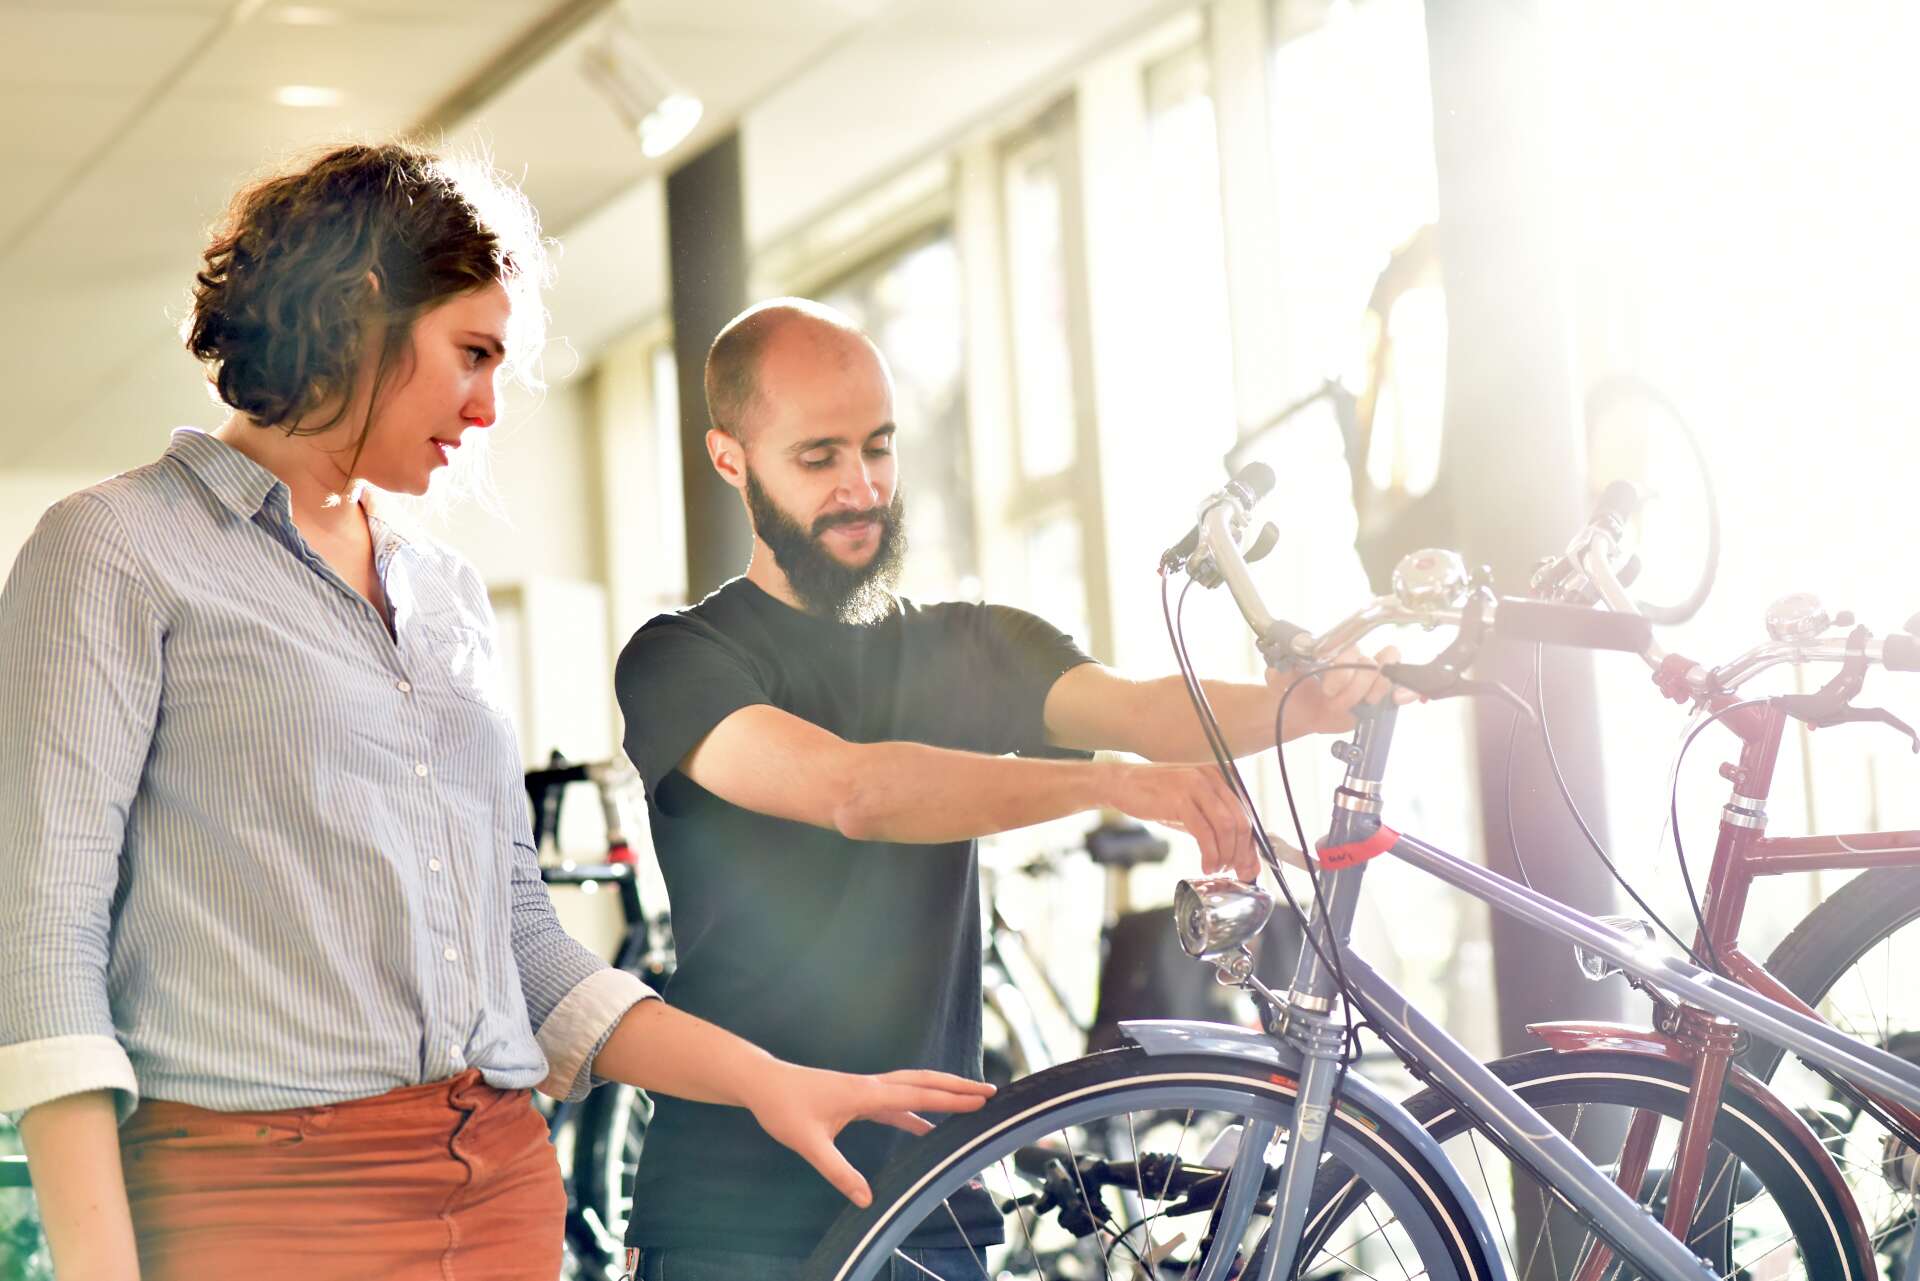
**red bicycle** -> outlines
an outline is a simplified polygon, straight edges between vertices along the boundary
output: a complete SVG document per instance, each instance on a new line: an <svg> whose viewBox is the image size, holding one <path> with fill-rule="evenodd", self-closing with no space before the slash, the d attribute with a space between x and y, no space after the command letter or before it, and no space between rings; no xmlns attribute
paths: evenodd
<svg viewBox="0 0 1920 1281"><path fill-rule="evenodd" d="M1830 617L1811 596L1789 596L1768 610L1769 640L1717 669L1653 648L1646 655L1661 693L1698 708L1702 718L1686 741L1718 722L1740 740L1739 759L1720 768L1732 791L1721 813L1715 857L1699 900L1694 955L1728 979L1810 1014L1883 1049L1920 1061L1920 991L1912 964L1920 953L1920 876L1920 831L1884 831L1784 837L1766 836L1767 808L1785 728L1794 720L1816 727L1869 722L1903 733L1920 753L1920 735L1888 710L1858 705L1868 670L1920 671L1920 639L1905 632L1876 639L1848 616ZM1737 1170L1709 1153L1713 1122L1731 1075L1742 1076L1741 1093L1767 1095L1753 1085L1778 1078L1788 1104L1816 1133L1846 1179L1884 1276L1920 1276L1920 1250L1914 1249L1916 1190L1920 1183L1920 1114L1836 1080L1822 1080L1772 1046L1753 1045L1735 1025L1649 989L1655 1007L1652 1028L1597 1022L1551 1022L1533 1028L1555 1051L1622 1050L1686 1064L1693 1086L1681 1127L1665 1151L1654 1151L1659 1117L1636 1112L1619 1151L1616 1181L1639 1196L1651 1189L1670 1231L1733 1214L1740 1195ZM1863 872L1821 903L1761 964L1742 948L1740 933L1752 888L1759 878L1822 870ZM1635 610L1616 574L1618 528L1599 522L1569 550L1551 594L1562 599L1597 598L1618 611ZM1833 678L1813 693L1742 698L1741 686L1778 664L1837 664ZM1612 1256L1602 1247L1582 1260L1577 1281L1611 1277ZM1652 938L1651 925L1621 920Z"/></svg>

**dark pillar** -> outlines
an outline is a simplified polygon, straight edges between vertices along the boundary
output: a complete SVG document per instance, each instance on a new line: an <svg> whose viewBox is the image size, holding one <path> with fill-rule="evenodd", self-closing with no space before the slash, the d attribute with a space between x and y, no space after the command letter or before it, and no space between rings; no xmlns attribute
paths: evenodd
<svg viewBox="0 0 1920 1281"><path fill-rule="evenodd" d="M1570 307L1563 294L1560 249L1548 195L1551 149L1547 54L1539 0L1427 0L1426 12L1440 209L1440 244L1449 328L1443 479L1454 504L1455 530L1469 565L1490 564L1506 593L1521 593L1536 558L1559 551L1587 516ZM1529 1021L1621 1015L1625 989L1618 980L1596 985L1580 977L1569 945L1494 912L1491 933L1502 1053L1538 1048L1524 1029ZM1523 724L1514 744L1512 815L1525 869L1535 888L1584 911L1613 911L1614 884L1582 840L1555 788L1537 732ZM1547 648L1545 674L1553 738L1570 790L1602 842L1606 843L1595 680L1587 655ZM1484 845L1488 866L1512 877L1517 867L1506 821L1505 767L1513 712L1498 702L1479 700L1474 715ZM1532 649L1505 647L1482 657L1477 673L1523 691L1531 677ZM1538 1218L1538 1199L1520 1197L1515 1207L1526 1240Z"/></svg>
<svg viewBox="0 0 1920 1281"><path fill-rule="evenodd" d="M703 368L707 349L723 325L747 305L747 266L739 134L734 131L667 176L666 190L671 312L679 401L689 600L696 600L746 569L751 547L750 534L735 493L713 472L704 443L709 422L703 387Z"/></svg>

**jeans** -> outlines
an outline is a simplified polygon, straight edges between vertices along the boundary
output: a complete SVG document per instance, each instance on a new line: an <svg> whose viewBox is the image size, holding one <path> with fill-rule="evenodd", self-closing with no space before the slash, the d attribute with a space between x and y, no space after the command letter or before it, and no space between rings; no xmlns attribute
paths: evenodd
<svg viewBox="0 0 1920 1281"><path fill-rule="evenodd" d="M799 1276L804 1258L713 1250L670 1248L643 1251L638 1281L790 1281ZM881 1281L929 1281L929 1276L940 1281L980 1281L985 1274L974 1252L966 1248L906 1249L897 1252Z"/></svg>

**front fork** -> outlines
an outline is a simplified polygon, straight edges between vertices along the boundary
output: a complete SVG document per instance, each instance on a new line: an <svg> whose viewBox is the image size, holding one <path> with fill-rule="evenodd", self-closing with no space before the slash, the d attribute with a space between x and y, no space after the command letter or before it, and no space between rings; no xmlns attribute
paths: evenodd
<svg viewBox="0 0 1920 1281"><path fill-rule="evenodd" d="M1830 1152L1799 1114L1733 1062L1743 1047L1739 1035L1728 1024L1701 1011L1658 1005L1655 1029L1612 1023L1565 1022L1534 1024L1528 1029L1557 1054L1594 1050L1640 1055L1688 1065L1693 1070L1693 1083L1672 1163L1664 1221L1666 1229L1685 1242L1698 1213L1703 1185L1716 1186L1725 1169L1713 1169L1711 1148L1717 1115L1730 1092L1737 1092L1748 1106L1766 1111L1797 1147L1810 1167L1819 1171L1846 1212L1845 1230L1861 1243L1872 1240ZM1615 1184L1636 1200L1641 1200L1661 1115L1647 1111L1635 1112L1619 1153ZM1611 1250L1597 1241L1572 1275L1575 1281L1599 1281L1614 1258ZM1864 1251L1871 1267L1871 1249Z"/></svg>
<svg viewBox="0 0 1920 1281"><path fill-rule="evenodd" d="M1365 868L1362 863L1343 870L1321 872L1318 897L1295 972L1294 985L1275 1031L1298 1049L1303 1061L1298 1100L1259 1281L1292 1276L1320 1161L1324 1135L1342 1072L1345 1032L1330 1016L1340 989L1336 950L1347 945ZM1336 746L1336 755L1349 766L1336 795L1334 816L1323 847L1361 844L1380 829L1381 785L1398 708L1390 700L1355 708L1356 726L1352 743Z"/></svg>
<svg viewBox="0 0 1920 1281"><path fill-rule="evenodd" d="M1706 1172L1716 1118L1719 1113L1731 1063L1743 1047L1737 1028L1696 1010L1661 1007L1662 1032L1693 1062L1694 1078L1668 1180L1663 1225L1670 1234L1688 1242ZM1661 1115L1650 1111L1637 1111L1630 1124L1617 1162L1616 1185L1640 1201ZM1613 1257L1610 1248L1596 1239L1572 1281L1600 1281Z"/></svg>

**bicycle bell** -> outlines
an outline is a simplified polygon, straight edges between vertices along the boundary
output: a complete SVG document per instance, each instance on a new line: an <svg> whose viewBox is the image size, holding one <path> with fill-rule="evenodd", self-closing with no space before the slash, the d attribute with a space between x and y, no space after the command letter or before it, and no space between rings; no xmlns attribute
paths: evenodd
<svg viewBox="0 0 1920 1281"><path fill-rule="evenodd" d="M1820 636L1832 626L1832 620L1822 607L1818 597L1810 593L1794 593L1780 598L1770 605L1766 614L1766 626L1769 634L1775 641L1788 642L1812 640Z"/></svg>
<svg viewBox="0 0 1920 1281"><path fill-rule="evenodd" d="M1175 893L1175 926L1182 948L1191 956L1212 961L1232 952L1261 932L1274 908L1273 896L1258 886L1240 882L1227 874L1180 880Z"/></svg>
<svg viewBox="0 0 1920 1281"><path fill-rule="evenodd" d="M1417 610L1462 608L1467 598L1471 581L1462 558L1454 551L1443 549L1422 549L1407 554L1396 564L1392 577L1393 592L1406 607Z"/></svg>

